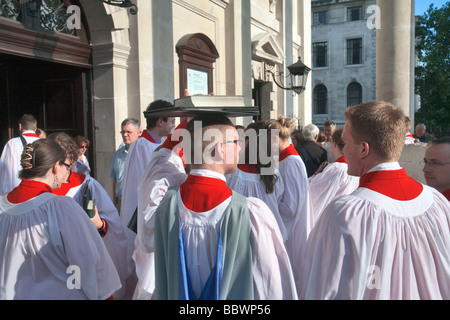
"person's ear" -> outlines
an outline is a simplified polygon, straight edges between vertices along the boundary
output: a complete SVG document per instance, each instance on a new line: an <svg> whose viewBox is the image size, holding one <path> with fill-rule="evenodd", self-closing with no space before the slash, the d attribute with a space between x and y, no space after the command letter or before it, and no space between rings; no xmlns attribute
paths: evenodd
<svg viewBox="0 0 450 320"><path fill-rule="evenodd" d="M368 142L364 141L362 141L360 145L361 146L360 151L360 157L363 158L367 157L369 154L370 150L370 146Z"/></svg>

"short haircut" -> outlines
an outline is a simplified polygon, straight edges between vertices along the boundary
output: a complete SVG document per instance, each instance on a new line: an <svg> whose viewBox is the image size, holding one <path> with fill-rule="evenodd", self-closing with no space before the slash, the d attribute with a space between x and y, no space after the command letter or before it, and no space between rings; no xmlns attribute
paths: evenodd
<svg viewBox="0 0 450 320"><path fill-rule="evenodd" d="M365 140L378 156L386 160L395 159L399 159L404 146L405 122L405 116L403 112L392 104L384 101L376 101L349 107L344 114L346 120L351 122L352 131L351 134L357 144Z"/></svg>
<svg viewBox="0 0 450 320"><path fill-rule="evenodd" d="M330 120L326 120L324 123L324 127L327 127L336 126L336 123L334 121Z"/></svg>
<svg viewBox="0 0 450 320"><path fill-rule="evenodd" d="M304 136L307 141L313 141L315 137L319 134L320 130L319 129L316 125L312 124L308 124L303 128L303 132Z"/></svg>
<svg viewBox="0 0 450 320"><path fill-rule="evenodd" d="M127 125L131 124L137 130L139 129L140 125L140 121L134 118L126 118L126 119L122 121L121 125L121 129L122 128Z"/></svg>
<svg viewBox="0 0 450 320"><path fill-rule="evenodd" d="M146 111L150 111L160 109L171 108L175 106L170 102L164 100L158 99L160 100L156 100L149 104L147 108L146 107ZM147 129L152 129L156 127L157 122L161 117L165 123L168 119L168 117L164 117L158 116L160 117L156 117L148 116L150 117L146 117Z"/></svg>
<svg viewBox="0 0 450 320"><path fill-rule="evenodd" d="M185 128L190 135L190 152L186 152L186 156L189 157L190 163L194 163L195 154L199 155L203 155L205 149L212 141L204 141L203 138L205 131L211 128L219 129L225 137L225 131L230 127L234 128L234 125L229 118L223 115L210 115L208 114L195 117L189 121ZM194 124L201 122L202 133L202 144L195 143L196 136L194 132L196 125ZM201 150L197 147L201 144ZM204 161L203 156L201 158L202 163Z"/></svg>
<svg viewBox="0 0 450 320"><path fill-rule="evenodd" d="M18 122L21 126L23 131L24 130L31 130L36 131L37 129L37 121L35 117L33 115L29 114L24 114L19 120Z"/></svg>

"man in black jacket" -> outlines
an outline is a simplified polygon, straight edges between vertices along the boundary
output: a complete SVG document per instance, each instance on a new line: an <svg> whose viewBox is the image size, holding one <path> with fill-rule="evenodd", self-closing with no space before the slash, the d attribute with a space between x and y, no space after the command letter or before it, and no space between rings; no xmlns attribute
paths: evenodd
<svg viewBox="0 0 450 320"><path fill-rule="evenodd" d="M306 140L304 143L299 146L299 154L304 162L306 167L308 177L310 177L318 170L322 163L327 161L327 151L316 143L319 133L319 129L316 125L312 124L307 124L303 129L303 133Z"/></svg>

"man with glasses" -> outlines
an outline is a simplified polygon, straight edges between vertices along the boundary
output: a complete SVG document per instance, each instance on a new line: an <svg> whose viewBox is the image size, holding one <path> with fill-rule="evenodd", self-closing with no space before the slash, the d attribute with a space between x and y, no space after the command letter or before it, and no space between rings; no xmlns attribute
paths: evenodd
<svg viewBox="0 0 450 320"><path fill-rule="evenodd" d="M188 122L184 121L155 153L141 180L139 191L138 238L144 248L155 256L155 268L146 270L147 275L155 284L154 299L206 299L210 300L225 299L247 300L252 299L296 299L297 295L290 262L278 224L268 206L260 199L241 196L227 187L225 175L237 170L238 156L242 142L232 122L225 116L217 114L199 116ZM181 144L172 137L183 131ZM188 175L185 171L185 164L191 167ZM177 152L178 146L182 148L184 154Z"/></svg>
<svg viewBox="0 0 450 320"><path fill-rule="evenodd" d="M122 197L122 187L124 167L128 151L132 143L136 141L142 134L142 129L139 120L132 118L126 118L121 124L121 132L123 142L116 152L115 152L109 175L113 180L113 202L116 207L120 210L120 205Z"/></svg>
<svg viewBox="0 0 450 320"><path fill-rule="evenodd" d="M424 166L423 170L425 179L428 185L435 188L440 192L450 201L450 136L445 137L433 141L426 151L424 161Z"/></svg>

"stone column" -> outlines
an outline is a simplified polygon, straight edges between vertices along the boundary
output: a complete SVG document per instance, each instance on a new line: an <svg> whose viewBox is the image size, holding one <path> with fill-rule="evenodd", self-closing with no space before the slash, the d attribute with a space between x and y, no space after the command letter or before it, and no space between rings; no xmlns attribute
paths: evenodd
<svg viewBox="0 0 450 320"><path fill-rule="evenodd" d="M412 34L414 31L414 0L377 0L377 4L380 10L379 15L381 22L380 29L377 30L376 71L376 99L390 102L403 110L406 115L410 115L410 109L415 107L411 100L411 90L414 90L413 81L414 69L411 68L411 60L413 59L411 47L414 46Z"/></svg>

